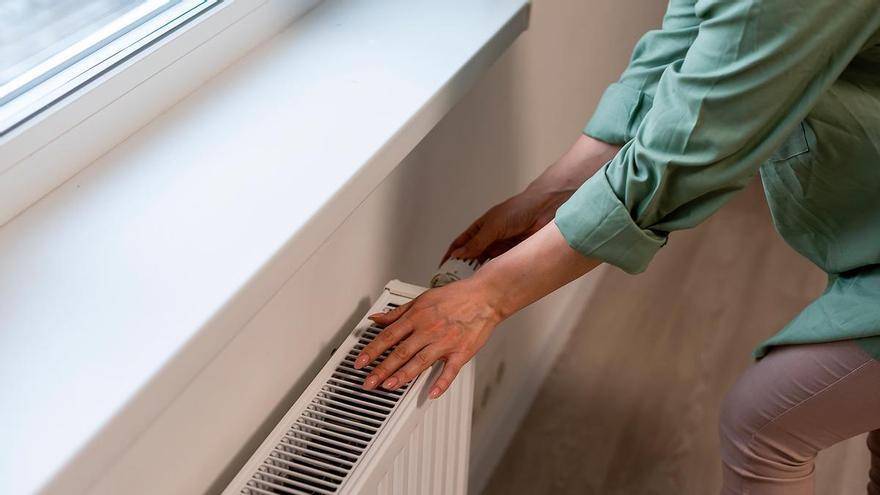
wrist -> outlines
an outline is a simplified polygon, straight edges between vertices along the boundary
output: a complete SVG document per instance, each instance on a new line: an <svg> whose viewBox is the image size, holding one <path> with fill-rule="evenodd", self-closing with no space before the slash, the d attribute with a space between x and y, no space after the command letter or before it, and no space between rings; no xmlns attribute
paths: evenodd
<svg viewBox="0 0 880 495"><path fill-rule="evenodd" d="M497 317L499 323L515 313L564 285L588 272L600 264L598 260L585 257L572 248L556 225L550 222L528 238L502 255L489 261L471 277L465 280L474 286L476 294Z"/></svg>
<svg viewBox="0 0 880 495"><path fill-rule="evenodd" d="M496 260L488 260L472 277L467 280L474 288L479 297L483 302L494 314L498 323L508 318L519 309L516 305L515 298L511 297L509 282L503 280L504 274Z"/></svg>

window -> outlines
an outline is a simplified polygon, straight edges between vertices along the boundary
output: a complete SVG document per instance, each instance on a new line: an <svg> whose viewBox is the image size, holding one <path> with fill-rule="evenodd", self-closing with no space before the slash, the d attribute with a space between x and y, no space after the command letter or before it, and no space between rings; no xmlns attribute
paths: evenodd
<svg viewBox="0 0 880 495"><path fill-rule="evenodd" d="M0 227L67 180L259 44L280 32L322 0L0 0L0 197Z"/></svg>
<svg viewBox="0 0 880 495"><path fill-rule="evenodd" d="M143 48L221 0L0 0L0 136Z"/></svg>

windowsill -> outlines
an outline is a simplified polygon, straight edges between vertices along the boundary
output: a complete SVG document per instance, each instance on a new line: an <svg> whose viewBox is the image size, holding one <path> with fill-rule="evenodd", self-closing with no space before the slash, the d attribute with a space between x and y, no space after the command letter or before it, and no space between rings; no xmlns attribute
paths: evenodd
<svg viewBox="0 0 880 495"><path fill-rule="evenodd" d="M121 450L182 392L190 380L198 373L445 114L527 25L527 2L520 0L426 2L324 2L266 45L222 73L0 229L0 395L4 448L0 455L0 479L6 479L8 492L27 493L56 482L62 470L73 485L87 487Z"/></svg>

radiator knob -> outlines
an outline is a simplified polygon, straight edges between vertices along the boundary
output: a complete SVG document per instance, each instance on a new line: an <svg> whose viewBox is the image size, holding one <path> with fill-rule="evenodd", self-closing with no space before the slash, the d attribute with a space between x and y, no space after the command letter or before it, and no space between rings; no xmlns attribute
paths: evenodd
<svg viewBox="0 0 880 495"><path fill-rule="evenodd" d="M450 283L469 277L475 273L483 264L476 260L465 260L454 258L450 258L442 264L433 276L430 283L430 287L434 288L441 287Z"/></svg>

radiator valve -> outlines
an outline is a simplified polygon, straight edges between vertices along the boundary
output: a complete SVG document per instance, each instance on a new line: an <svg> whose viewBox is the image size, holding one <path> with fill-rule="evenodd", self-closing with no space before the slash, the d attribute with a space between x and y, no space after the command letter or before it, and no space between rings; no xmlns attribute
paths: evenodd
<svg viewBox="0 0 880 495"><path fill-rule="evenodd" d="M482 263L475 259L469 260L465 260L454 258L450 258L443 263L434 274L430 282L430 287L434 288L441 287L448 284L472 276L482 265Z"/></svg>

